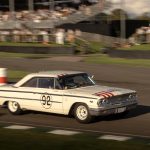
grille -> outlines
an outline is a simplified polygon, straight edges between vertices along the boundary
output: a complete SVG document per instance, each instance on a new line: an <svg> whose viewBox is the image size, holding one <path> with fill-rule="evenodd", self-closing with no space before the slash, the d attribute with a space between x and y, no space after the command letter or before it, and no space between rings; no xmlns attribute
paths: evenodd
<svg viewBox="0 0 150 150"><path fill-rule="evenodd" d="M129 95L131 94L123 94L125 95L116 96L109 99L110 103L114 105L114 104L118 104L122 103L122 104L127 102L129 98Z"/></svg>

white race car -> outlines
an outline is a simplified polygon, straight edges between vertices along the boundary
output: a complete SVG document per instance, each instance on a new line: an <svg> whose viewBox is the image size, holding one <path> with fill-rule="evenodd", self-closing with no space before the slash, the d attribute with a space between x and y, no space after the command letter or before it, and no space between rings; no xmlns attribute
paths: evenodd
<svg viewBox="0 0 150 150"><path fill-rule="evenodd" d="M136 91L126 89L111 87L104 86L95 84L93 80L88 74L84 72L70 71L49 71L45 72L42 72L30 74L26 76L15 84L11 85L0 86L0 106L7 105L8 109L11 113L16 115L20 114L23 110L30 110L46 112L60 114L68 115L72 115L81 123L89 123L95 115L96 116L114 114L120 113L122 114L136 107L137 103L137 96Z"/></svg>

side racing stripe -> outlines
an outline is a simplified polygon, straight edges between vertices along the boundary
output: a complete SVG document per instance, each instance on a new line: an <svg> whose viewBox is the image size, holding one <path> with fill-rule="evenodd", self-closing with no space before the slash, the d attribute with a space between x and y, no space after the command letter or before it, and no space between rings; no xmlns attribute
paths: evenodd
<svg viewBox="0 0 150 150"><path fill-rule="evenodd" d="M0 96L0 98L8 98L12 99L25 100L30 100L39 101L43 101L39 99L34 99L24 98L12 97L10 97ZM57 103L61 103L63 102L53 101L49 101L52 102Z"/></svg>
<svg viewBox="0 0 150 150"><path fill-rule="evenodd" d="M0 92L14 92L18 93L16 92L21 93L27 93L40 94L48 94L54 96L52 95L57 96L61 96L74 97L84 98L91 99L97 99L97 98L82 96L71 95L65 94L64 95L60 94L55 94L44 92L43 93L39 92L23 91L18 91L4 90L0 90Z"/></svg>

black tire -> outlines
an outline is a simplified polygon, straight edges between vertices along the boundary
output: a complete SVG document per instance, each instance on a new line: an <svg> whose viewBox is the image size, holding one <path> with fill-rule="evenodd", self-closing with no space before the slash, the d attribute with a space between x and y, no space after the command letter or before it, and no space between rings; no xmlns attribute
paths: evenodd
<svg viewBox="0 0 150 150"><path fill-rule="evenodd" d="M90 123L92 121L93 117L90 115L89 110L86 104L80 103L79 103L75 105L74 110L74 116L77 121L81 123L85 123L83 124Z"/></svg>
<svg viewBox="0 0 150 150"><path fill-rule="evenodd" d="M121 113L118 113L114 115L113 116L117 119L122 119L127 117L129 113L129 111L127 110Z"/></svg>
<svg viewBox="0 0 150 150"><path fill-rule="evenodd" d="M23 112L22 111L19 104L17 102L13 101L9 101L8 104L8 109L11 114L15 115L19 115Z"/></svg>
<svg viewBox="0 0 150 150"><path fill-rule="evenodd" d="M121 117L125 117L129 114L129 110L127 110L123 112L119 114L117 114Z"/></svg>

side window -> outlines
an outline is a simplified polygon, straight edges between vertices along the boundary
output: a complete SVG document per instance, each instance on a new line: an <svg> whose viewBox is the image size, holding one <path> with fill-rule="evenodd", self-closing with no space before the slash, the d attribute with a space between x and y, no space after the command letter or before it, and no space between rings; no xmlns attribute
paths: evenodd
<svg viewBox="0 0 150 150"><path fill-rule="evenodd" d="M55 89L62 89L62 88L60 84L56 78L55 80Z"/></svg>
<svg viewBox="0 0 150 150"><path fill-rule="evenodd" d="M53 90L54 86L54 78L38 78L38 88L52 88Z"/></svg>
<svg viewBox="0 0 150 150"><path fill-rule="evenodd" d="M22 85L21 87L37 87L37 78L33 78L31 79Z"/></svg>

